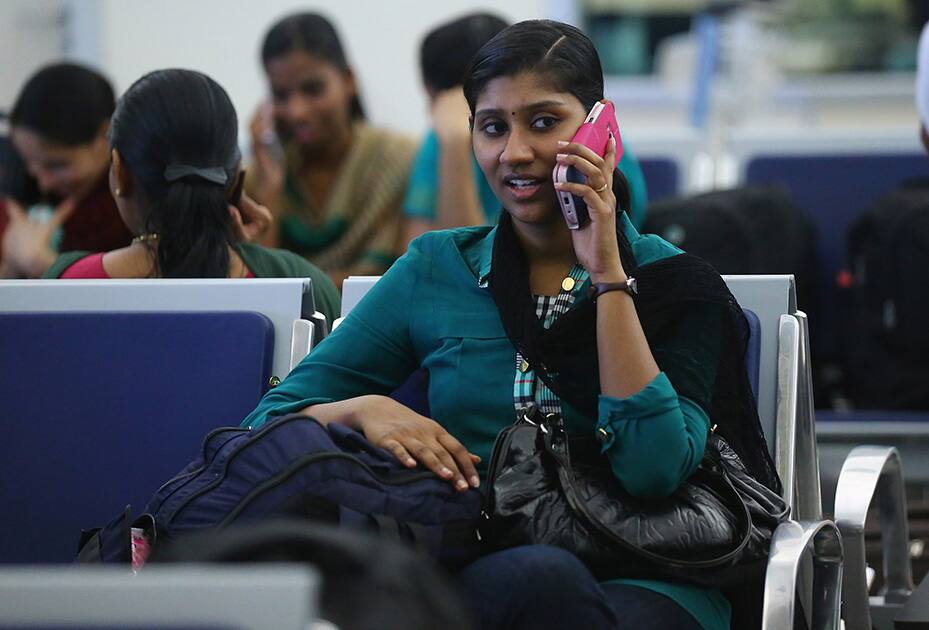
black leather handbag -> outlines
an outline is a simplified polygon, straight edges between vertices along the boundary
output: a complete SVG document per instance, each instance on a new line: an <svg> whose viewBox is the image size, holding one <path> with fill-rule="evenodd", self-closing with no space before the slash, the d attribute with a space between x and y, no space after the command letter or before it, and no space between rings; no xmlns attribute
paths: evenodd
<svg viewBox="0 0 929 630"><path fill-rule="evenodd" d="M488 484L479 531L482 541L491 551L527 544L547 544L573 551L600 580L622 577L669 579L716 587L741 584L763 576L773 530L789 516L789 509L781 497L750 476L736 454L720 436L710 433L701 465L671 496L664 498L638 498L625 491L614 476L597 440L568 438L560 415L544 416L532 406L498 436L489 465Z"/></svg>

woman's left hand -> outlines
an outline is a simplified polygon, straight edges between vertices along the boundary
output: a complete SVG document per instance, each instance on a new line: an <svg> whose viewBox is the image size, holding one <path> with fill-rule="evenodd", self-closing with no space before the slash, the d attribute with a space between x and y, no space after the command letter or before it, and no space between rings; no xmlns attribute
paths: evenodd
<svg viewBox="0 0 929 630"><path fill-rule="evenodd" d="M246 242L261 242L273 222L273 217L268 208L256 202L244 192L242 192L238 205L229 205L228 209L232 220L233 229L239 239Z"/></svg>
<svg viewBox="0 0 929 630"><path fill-rule="evenodd" d="M52 245L52 239L57 229L63 225L73 212L78 203L71 197L58 204L48 221L38 221L30 217L27 211L12 198L8 198L5 205L8 217L8 223L2 238L3 266L2 277L25 278L40 278L57 257L57 253Z"/></svg>
<svg viewBox="0 0 929 630"><path fill-rule="evenodd" d="M592 282L619 282L627 279L621 263L616 233L617 201L612 190L613 174L616 164L616 139L611 136L605 154L602 158L589 148L579 143L559 143L558 163L574 166L587 178L587 184L555 182L555 190L568 192L583 198L587 205L590 221L582 228L571 231L575 253L579 263L589 272Z"/></svg>

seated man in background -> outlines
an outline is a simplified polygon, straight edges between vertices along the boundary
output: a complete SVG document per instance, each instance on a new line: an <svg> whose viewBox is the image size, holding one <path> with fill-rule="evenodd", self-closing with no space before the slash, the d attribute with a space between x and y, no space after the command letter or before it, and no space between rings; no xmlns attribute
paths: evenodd
<svg viewBox="0 0 929 630"><path fill-rule="evenodd" d="M429 100L432 126L419 148L415 159L403 208L405 219L405 240L400 244L404 252L408 242L428 230L496 223L500 205L474 159L468 122L470 114L462 89L463 80L474 54L491 38L508 25L503 19L487 13L474 13L439 26L428 33L421 43L420 58L422 78Z"/></svg>

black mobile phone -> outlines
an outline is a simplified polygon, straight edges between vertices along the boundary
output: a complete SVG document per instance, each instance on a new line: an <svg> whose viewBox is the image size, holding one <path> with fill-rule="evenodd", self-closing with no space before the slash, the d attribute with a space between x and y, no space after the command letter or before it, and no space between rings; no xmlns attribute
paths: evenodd
<svg viewBox="0 0 929 630"><path fill-rule="evenodd" d="M245 171L243 168L238 174L229 191L227 197L230 204L236 207L239 207L244 186L245 176Z"/></svg>

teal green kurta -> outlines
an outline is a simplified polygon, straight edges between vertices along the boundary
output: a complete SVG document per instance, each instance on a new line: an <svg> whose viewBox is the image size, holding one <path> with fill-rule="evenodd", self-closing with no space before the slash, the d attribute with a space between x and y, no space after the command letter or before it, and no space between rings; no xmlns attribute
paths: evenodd
<svg viewBox="0 0 929 630"><path fill-rule="evenodd" d="M507 337L487 286L495 228L483 226L427 233L413 242L407 253L394 264L332 334L298 365L279 386L269 392L242 425L259 426L271 417L291 413L312 404L342 400L366 394L390 394L417 368L426 368L430 375L428 397L432 417L487 464L496 434L515 420L513 397L515 349ZM677 395L663 372L641 391L626 399L600 396L598 418L589 418L562 402L566 425L571 433L591 432L602 426L611 436L604 447L618 479L630 493L645 496L668 496L698 466L710 424L707 414L698 404ZM708 630L721 630L729 626L729 604L719 591L657 581L622 580L666 594L687 609ZM623 214L623 226L640 266L681 251L654 235L639 235Z"/></svg>

